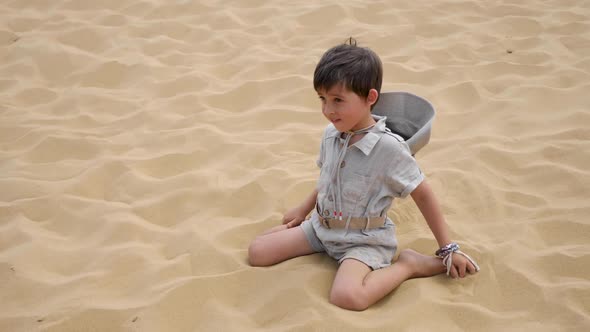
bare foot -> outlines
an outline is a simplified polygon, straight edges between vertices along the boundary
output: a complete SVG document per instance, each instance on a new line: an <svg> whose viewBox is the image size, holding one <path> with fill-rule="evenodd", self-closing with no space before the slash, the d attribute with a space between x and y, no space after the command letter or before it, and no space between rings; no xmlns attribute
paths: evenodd
<svg viewBox="0 0 590 332"><path fill-rule="evenodd" d="M446 269L442 262L442 259L432 256L427 256L410 249L404 249L400 254L398 260L395 262L398 264L403 264L407 266L411 272L412 270L411 278L427 277L436 275L442 273L446 272Z"/></svg>

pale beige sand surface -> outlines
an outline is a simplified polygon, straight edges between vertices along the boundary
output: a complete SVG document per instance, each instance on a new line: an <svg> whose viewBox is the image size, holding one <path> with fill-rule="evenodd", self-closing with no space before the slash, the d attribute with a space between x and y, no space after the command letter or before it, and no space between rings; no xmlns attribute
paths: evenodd
<svg viewBox="0 0 590 332"><path fill-rule="evenodd" d="M14 0L0 3L0 331L347 331L368 330L413 331L590 331L590 6L587 1L212 1L36 1ZM380 54L385 68L384 91L407 90L428 98L438 110L431 143L416 156L441 201L454 238L482 265L480 274L457 282L444 276L409 281L363 313L347 312L329 304L327 298L337 265L321 254L299 258L268 268L251 268L246 261L247 245L257 233L280 222L283 212L299 202L314 187L320 135L325 125L312 85L312 72L322 52L351 35ZM389 214L397 221L400 246L432 254L437 245L412 200L403 200Z"/></svg>

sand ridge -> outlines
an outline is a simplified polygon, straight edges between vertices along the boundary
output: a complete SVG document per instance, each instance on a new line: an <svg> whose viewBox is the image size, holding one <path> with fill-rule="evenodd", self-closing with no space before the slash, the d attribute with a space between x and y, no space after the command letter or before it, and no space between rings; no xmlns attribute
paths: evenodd
<svg viewBox="0 0 590 332"><path fill-rule="evenodd" d="M455 330L488 331L580 331L590 329L590 265L588 188L590 153L590 10L584 1L407 1L136 1L18 1L0 3L0 300L0 331L329 331L386 330L409 331ZM268 268L252 268L246 263L247 246L257 233L280 222L283 212L299 202L315 185L320 135L325 125L312 84L313 70L323 51L352 35L381 55L385 73L383 91L409 91L428 98L438 110L431 142L416 156L441 202L454 237L483 267L479 275L455 282L443 276L409 281L362 314L347 312L329 304L327 298L337 265L323 254L302 257ZM399 245L430 254L437 246L412 200L402 200L389 213L397 223Z"/></svg>

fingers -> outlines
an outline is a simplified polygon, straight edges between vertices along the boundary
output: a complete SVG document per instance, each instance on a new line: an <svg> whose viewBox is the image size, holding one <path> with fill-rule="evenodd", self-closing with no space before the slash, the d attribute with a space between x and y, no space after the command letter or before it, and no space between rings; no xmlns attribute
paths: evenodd
<svg viewBox="0 0 590 332"><path fill-rule="evenodd" d="M288 217L289 216L284 216L282 220L282 224L287 224L292 221L292 218Z"/></svg>
<svg viewBox="0 0 590 332"><path fill-rule="evenodd" d="M473 274L477 272L475 267L472 263L465 259L457 257L453 262L453 265L451 269L450 274L453 278L464 278L469 272L469 274Z"/></svg>
<svg viewBox="0 0 590 332"><path fill-rule="evenodd" d="M263 232L260 236L262 236L273 233L289 228L285 225L279 225L274 227L273 227Z"/></svg>
<svg viewBox="0 0 590 332"><path fill-rule="evenodd" d="M294 223L295 223L301 218L295 217L291 217L287 216L283 218L283 224L288 225ZM289 228L291 227L290 225Z"/></svg>
<svg viewBox="0 0 590 332"><path fill-rule="evenodd" d="M464 278L466 275L466 268L465 266L453 265L450 271L450 274L453 279L460 278Z"/></svg>
<svg viewBox="0 0 590 332"><path fill-rule="evenodd" d="M460 278L464 278L466 273L466 264L460 264L458 268L458 270Z"/></svg>
<svg viewBox="0 0 590 332"><path fill-rule="evenodd" d="M304 219L299 218L295 218L293 219L287 223L287 227L290 228L295 227L301 224L303 220Z"/></svg>

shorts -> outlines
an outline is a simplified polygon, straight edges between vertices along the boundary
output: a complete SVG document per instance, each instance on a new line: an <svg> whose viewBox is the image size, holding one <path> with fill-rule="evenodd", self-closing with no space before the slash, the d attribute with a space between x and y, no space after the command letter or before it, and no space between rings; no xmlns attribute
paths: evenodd
<svg viewBox="0 0 590 332"><path fill-rule="evenodd" d="M367 230L347 229L328 229L320 224L316 210L314 211L310 219L303 222L301 226L305 234L310 245L315 252L325 252L340 263L346 259L355 259L362 262L374 270L386 267L390 265L397 249L397 240L395 236L395 226L391 220L387 217L386 224L382 227Z"/></svg>

